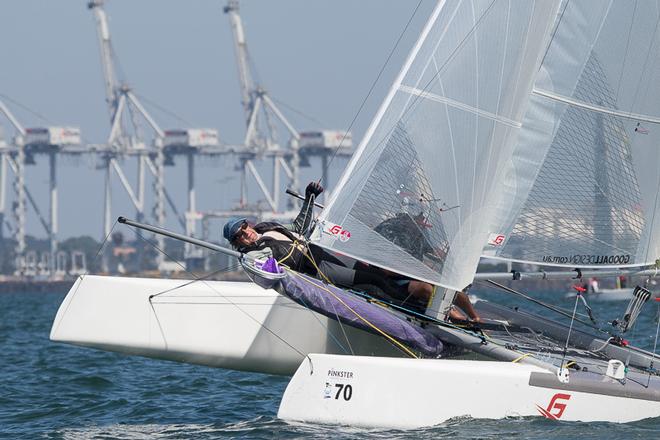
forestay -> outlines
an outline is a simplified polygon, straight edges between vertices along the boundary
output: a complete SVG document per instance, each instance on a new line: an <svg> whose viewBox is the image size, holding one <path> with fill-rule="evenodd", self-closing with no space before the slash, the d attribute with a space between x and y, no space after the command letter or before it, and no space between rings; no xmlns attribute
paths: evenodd
<svg viewBox="0 0 660 440"><path fill-rule="evenodd" d="M512 260L570 267L592 267L642 265L653 263L660 255L660 229L658 222L660 179L660 63L659 28L660 6L658 1L624 1L581 0L564 3L561 7L552 40L537 77L504 190L510 205L502 205L486 253Z"/></svg>
<svg viewBox="0 0 660 440"><path fill-rule="evenodd" d="M327 207L321 215L321 225L314 238L320 245L392 271L455 289L462 289L471 281L489 230L495 206L501 196L496 190L503 177L504 166L510 159L533 83L547 46L551 29L559 9L557 2L518 0L467 0L439 2L400 74L341 179Z"/></svg>

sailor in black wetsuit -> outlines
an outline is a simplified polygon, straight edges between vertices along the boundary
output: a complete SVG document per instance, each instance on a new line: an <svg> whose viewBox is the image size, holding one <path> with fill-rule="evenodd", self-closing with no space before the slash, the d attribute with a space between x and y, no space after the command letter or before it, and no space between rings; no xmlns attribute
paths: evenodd
<svg viewBox="0 0 660 440"><path fill-rule="evenodd" d="M312 220L312 212L315 198L323 192L323 188L315 181L306 186L305 201L300 212L290 228L275 222L264 222L251 226L245 218L232 219L225 224L223 234L233 247L255 259L265 259L272 256L280 263L300 272L325 280L326 278L336 285L349 288L358 285L374 285L386 294L395 298L407 295L406 289L387 277L379 270L369 266L356 268L355 263L346 263L324 249L311 243L306 243L304 238L309 231Z"/></svg>

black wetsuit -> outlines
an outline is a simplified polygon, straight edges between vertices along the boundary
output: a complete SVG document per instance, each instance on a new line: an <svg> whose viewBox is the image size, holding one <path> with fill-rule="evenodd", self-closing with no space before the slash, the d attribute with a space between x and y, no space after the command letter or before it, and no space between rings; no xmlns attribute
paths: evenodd
<svg viewBox="0 0 660 440"><path fill-rule="evenodd" d="M294 246L294 242L301 241L299 237L305 235L308 231L312 220L311 209L313 205L313 198L307 197L299 214L296 218L291 230L276 222L263 222L255 225L254 230L262 236L252 245L238 247L239 251L245 253L269 248L276 260L299 272L310 275L323 280L328 279L334 284L344 287L353 287L357 285L374 285L390 296L397 299L404 299L407 295L407 287L399 285L393 280L389 278L379 269L369 266L356 265L355 261L347 262L343 261L324 249L314 244ZM271 231L277 232L285 236L289 240L280 240L263 234Z"/></svg>

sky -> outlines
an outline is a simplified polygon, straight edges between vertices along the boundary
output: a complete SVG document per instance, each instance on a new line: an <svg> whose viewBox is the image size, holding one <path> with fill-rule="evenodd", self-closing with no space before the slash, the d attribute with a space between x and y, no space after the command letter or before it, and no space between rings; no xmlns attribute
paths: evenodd
<svg viewBox="0 0 660 440"><path fill-rule="evenodd" d="M242 0L240 7L255 78L269 93L298 130L321 129L347 129L355 117L352 129L355 145L360 140L419 33L435 2L431 0ZM164 129L190 125L218 129L224 143L241 143L245 127L230 24L223 10L226 0L107 0L105 5L120 78L127 82ZM3 0L0 4L0 97L25 127L52 125L79 126L86 143L104 143L110 130L95 24L84 0ZM59 206L59 238L86 235L101 239L103 224L103 172L97 168L97 161L88 157L61 159L58 164ZM198 211L226 209L237 204L239 179L234 159L198 161L196 185ZM48 214L47 161L44 156L27 169L27 183L43 214ZM185 163L181 160L175 166L166 168L166 186L182 212L185 208ZM113 216L133 216L134 210L116 177L113 182ZM361 112L357 112L419 2L420 6ZM27 233L43 238L47 236L33 211L29 207ZM320 167L315 163L303 170L301 182L320 178ZM347 161L336 158L331 168L330 183L335 183ZM135 181L135 166L128 160L123 165L130 180ZM12 201L11 174L7 176L8 211ZM167 227L179 228L171 211L167 212ZM0 116L6 138L14 133L6 120ZM260 198L253 182L248 195L252 202ZM147 181L147 215L151 214L152 199ZM219 238L219 225L212 234L211 239Z"/></svg>

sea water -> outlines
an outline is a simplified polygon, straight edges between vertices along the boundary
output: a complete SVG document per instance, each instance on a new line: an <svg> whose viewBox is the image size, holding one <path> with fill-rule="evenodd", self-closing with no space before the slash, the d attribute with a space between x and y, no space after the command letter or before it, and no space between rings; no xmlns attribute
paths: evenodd
<svg viewBox="0 0 660 440"><path fill-rule="evenodd" d="M51 324L64 295L15 293L0 295L0 438L15 439L140 439L297 438L306 437L339 439L361 437L369 438L536 439L660 439L660 418L627 424L556 422L539 417L519 418L492 421L459 418L435 427L409 431L371 430L283 422L275 417L280 399L287 383L286 377L229 371L122 355L50 342L48 338ZM656 329L656 304L649 303L643 311L634 334L627 335L631 341L649 350L653 348ZM623 313L626 302L595 303L591 304L598 319L611 319ZM544 295L540 298L572 310L574 300L563 299L562 293ZM514 299L505 295L477 291L477 295L512 303ZM438 404L451 404L452 396L439 394Z"/></svg>

